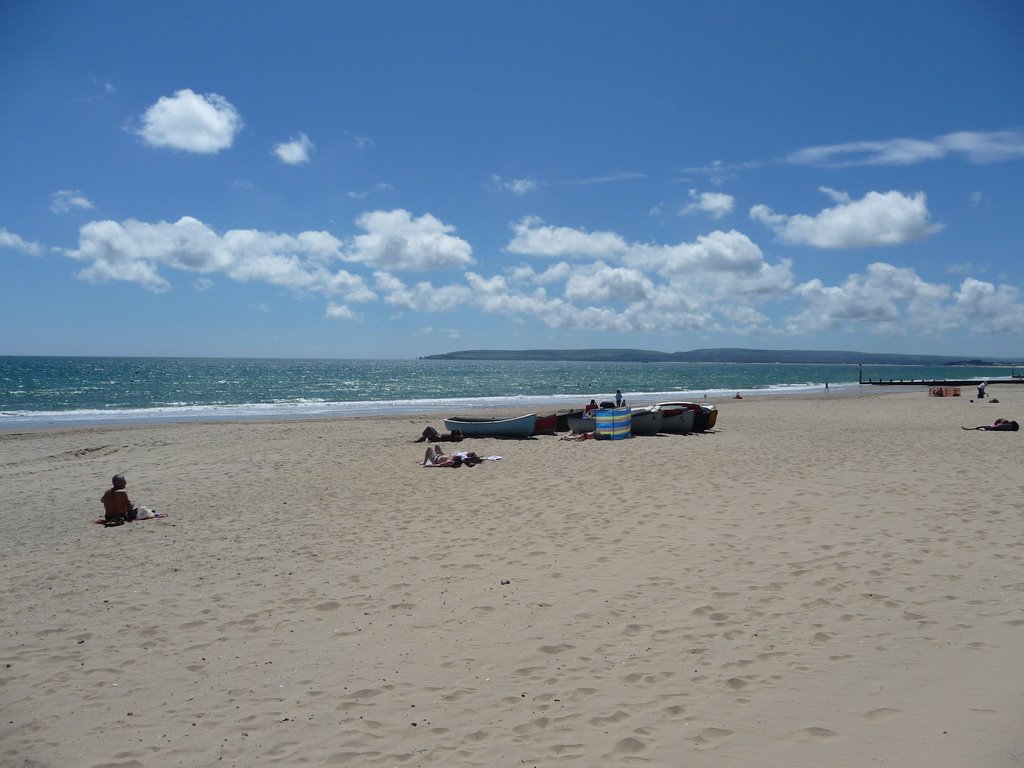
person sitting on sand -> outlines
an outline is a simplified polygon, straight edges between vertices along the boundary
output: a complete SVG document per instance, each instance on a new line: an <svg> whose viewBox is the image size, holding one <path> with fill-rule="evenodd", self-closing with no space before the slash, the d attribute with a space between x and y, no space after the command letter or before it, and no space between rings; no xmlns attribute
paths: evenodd
<svg viewBox="0 0 1024 768"><path fill-rule="evenodd" d="M136 519L138 509L130 500L126 491L126 480L123 474L119 473L112 478L112 487L105 492L101 498L105 511L104 526L116 526Z"/></svg>
<svg viewBox="0 0 1024 768"><path fill-rule="evenodd" d="M598 405L595 399L592 399L585 407L583 416L586 418L591 418L598 409Z"/></svg>
<svg viewBox="0 0 1024 768"><path fill-rule="evenodd" d="M1009 420L1001 418L997 418L992 425L980 425L972 428L968 427L961 427L962 429L967 430L996 431L1019 431L1019 424L1015 421Z"/></svg>
<svg viewBox="0 0 1024 768"><path fill-rule="evenodd" d="M426 450L422 464L426 467L451 467L456 468L464 464L471 467L484 461L476 453L471 451L465 452L457 452L451 455L445 455L439 445L433 445Z"/></svg>
<svg viewBox="0 0 1024 768"><path fill-rule="evenodd" d="M464 438L463 433L459 430L453 430L447 434L438 433L436 429L431 426L427 426L424 430L421 436L413 442L423 442L428 441L433 443L440 442L461 442Z"/></svg>

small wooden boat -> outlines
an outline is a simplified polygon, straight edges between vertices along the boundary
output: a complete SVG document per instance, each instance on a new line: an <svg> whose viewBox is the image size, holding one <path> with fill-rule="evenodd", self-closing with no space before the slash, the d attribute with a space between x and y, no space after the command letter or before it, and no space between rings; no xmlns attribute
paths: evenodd
<svg viewBox="0 0 1024 768"><path fill-rule="evenodd" d="M581 417L584 412L583 409L567 409L556 412L556 432L566 432L571 430L568 421L570 417Z"/></svg>
<svg viewBox="0 0 1024 768"><path fill-rule="evenodd" d="M701 407L705 417L706 421L704 428L706 430L714 428L717 421L717 416L718 414L717 407L713 405L702 405Z"/></svg>
<svg viewBox="0 0 1024 768"><path fill-rule="evenodd" d="M694 431L695 415L693 404L687 403L660 403L654 407L662 414L660 431L665 433L678 434L685 434Z"/></svg>
<svg viewBox="0 0 1024 768"><path fill-rule="evenodd" d="M688 432L693 431L702 432L713 428L717 419L717 409L715 405L691 402L674 402L672 403L662 403L656 406L666 412L680 409L684 409L692 414L692 421L687 428L672 429L673 432ZM680 418L680 424L684 426L690 417L683 414ZM663 426L663 431L671 431Z"/></svg>
<svg viewBox="0 0 1024 768"><path fill-rule="evenodd" d="M594 418L586 418L579 416L569 415L567 418L567 426L572 433L577 434L589 433L594 432L596 426Z"/></svg>
<svg viewBox="0 0 1024 768"><path fill-rule="evenodd" d="M557 415L553 413L551 414L537 417L532 435L554 435L556 431L557 421Z"/></svg>
<svg viewBox="0 0 1024 768"><path fill-rule="evenodd" d="M459 430L467 437L529 437L533 435L537 419L536 414L529 414L512 418L488 417L475 417L457 416L444 419L446 429L450 431Z"/></svg>
<svg viewBox="0 0 1024 768"><path fill-rule="evenodd" d="M634 435L654 435L663 430L662 429L663 412L659 410L657 406L645 406L647 407L633 408L631 415L631 430Z"/></svg>

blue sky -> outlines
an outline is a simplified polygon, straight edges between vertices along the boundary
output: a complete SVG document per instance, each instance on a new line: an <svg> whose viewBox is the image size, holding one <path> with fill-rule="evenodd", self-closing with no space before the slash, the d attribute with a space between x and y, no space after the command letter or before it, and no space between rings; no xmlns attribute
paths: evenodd
<svg viewBox="0 0 1024 768"><path fill-rule="evenodd" d="M1024 357L1024 5L1017 2L751 2L546 3L128 2L0 4L0 354L263 356L405 358L460 349L626 347L670 351L722 346Z"/></svg>

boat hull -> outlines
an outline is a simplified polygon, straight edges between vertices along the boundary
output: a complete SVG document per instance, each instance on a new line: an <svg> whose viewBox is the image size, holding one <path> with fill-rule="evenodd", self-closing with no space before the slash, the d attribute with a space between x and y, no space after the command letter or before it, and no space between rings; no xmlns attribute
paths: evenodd
<svg viewBox="0 0 1024 768"><path fill-rule="evenodd" d="M594 431L596 426L594 418L584 418L581 416L568 415L567 420L567 425L570 431L576 434L590 433Z"/></svg>
<svg viewBox="0 0 1024 768"><path fill-rule="evenodd" d="M634 435L656 435L662 430L663 413L655 408L641 408L633 411L631 415L631 430Z"/></svg>
<svg viewBox="0 0 1024 768"><path fill-rule="evenodd" d="M512 418L461 417L461 416L446 418L444 421L447 431L458 430L468 437L531 437L534 433L537 419L536 414L528 414L523 416Z"/></svg>
<svg viewBox="0 0 1024 768"><path fill-rule="evenodd" d="M659 403L658 408L665 410L685 409L692 413L692 422L688 429L677 429L673 431L690 432L688 431L702 432L713 428L717 420L717 409L714 405L690 402ZM682 419L685 423L686 416Z"/></svg>
<svg viewBox="0 0 1024 768"><path fill-rule="evenodd" d="M686 434L694 431L695 417L695 411L685 404L677 403L670 404L659 404L657 407L662 416L660 431L664 433L677 434Z"/></svg>
<svg viewBox="0 0 1024 768"><path fill-rule="evenodd" d="M556 431L557 421L557 414L550 414L543 416L537 416L534 429L532 435L554 435Z"/></svg>

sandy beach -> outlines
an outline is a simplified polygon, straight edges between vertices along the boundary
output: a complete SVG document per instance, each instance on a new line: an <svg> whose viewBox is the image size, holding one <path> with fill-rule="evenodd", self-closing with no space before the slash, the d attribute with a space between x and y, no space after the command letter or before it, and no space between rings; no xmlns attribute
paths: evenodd
<svg viewBox="0 0 1024 768"><path fill-rule="evenodd" d="M1024 388L991 385L999 404L913 393L723 400L714 433L574 443L550 435L529 440L468 439L462 447L502 459L459 469L418 467L425 445L411 442L435 417L160 425L0 433L3 621L0 637L0 766L551 766L1019 766L1024 760L1024 501L1021 459L1024 433L966 432L959 427L1024 417ZM103 512L98 500L114 472L125 472L131 499L170 516L108 529L91 522Z"/></svg>

